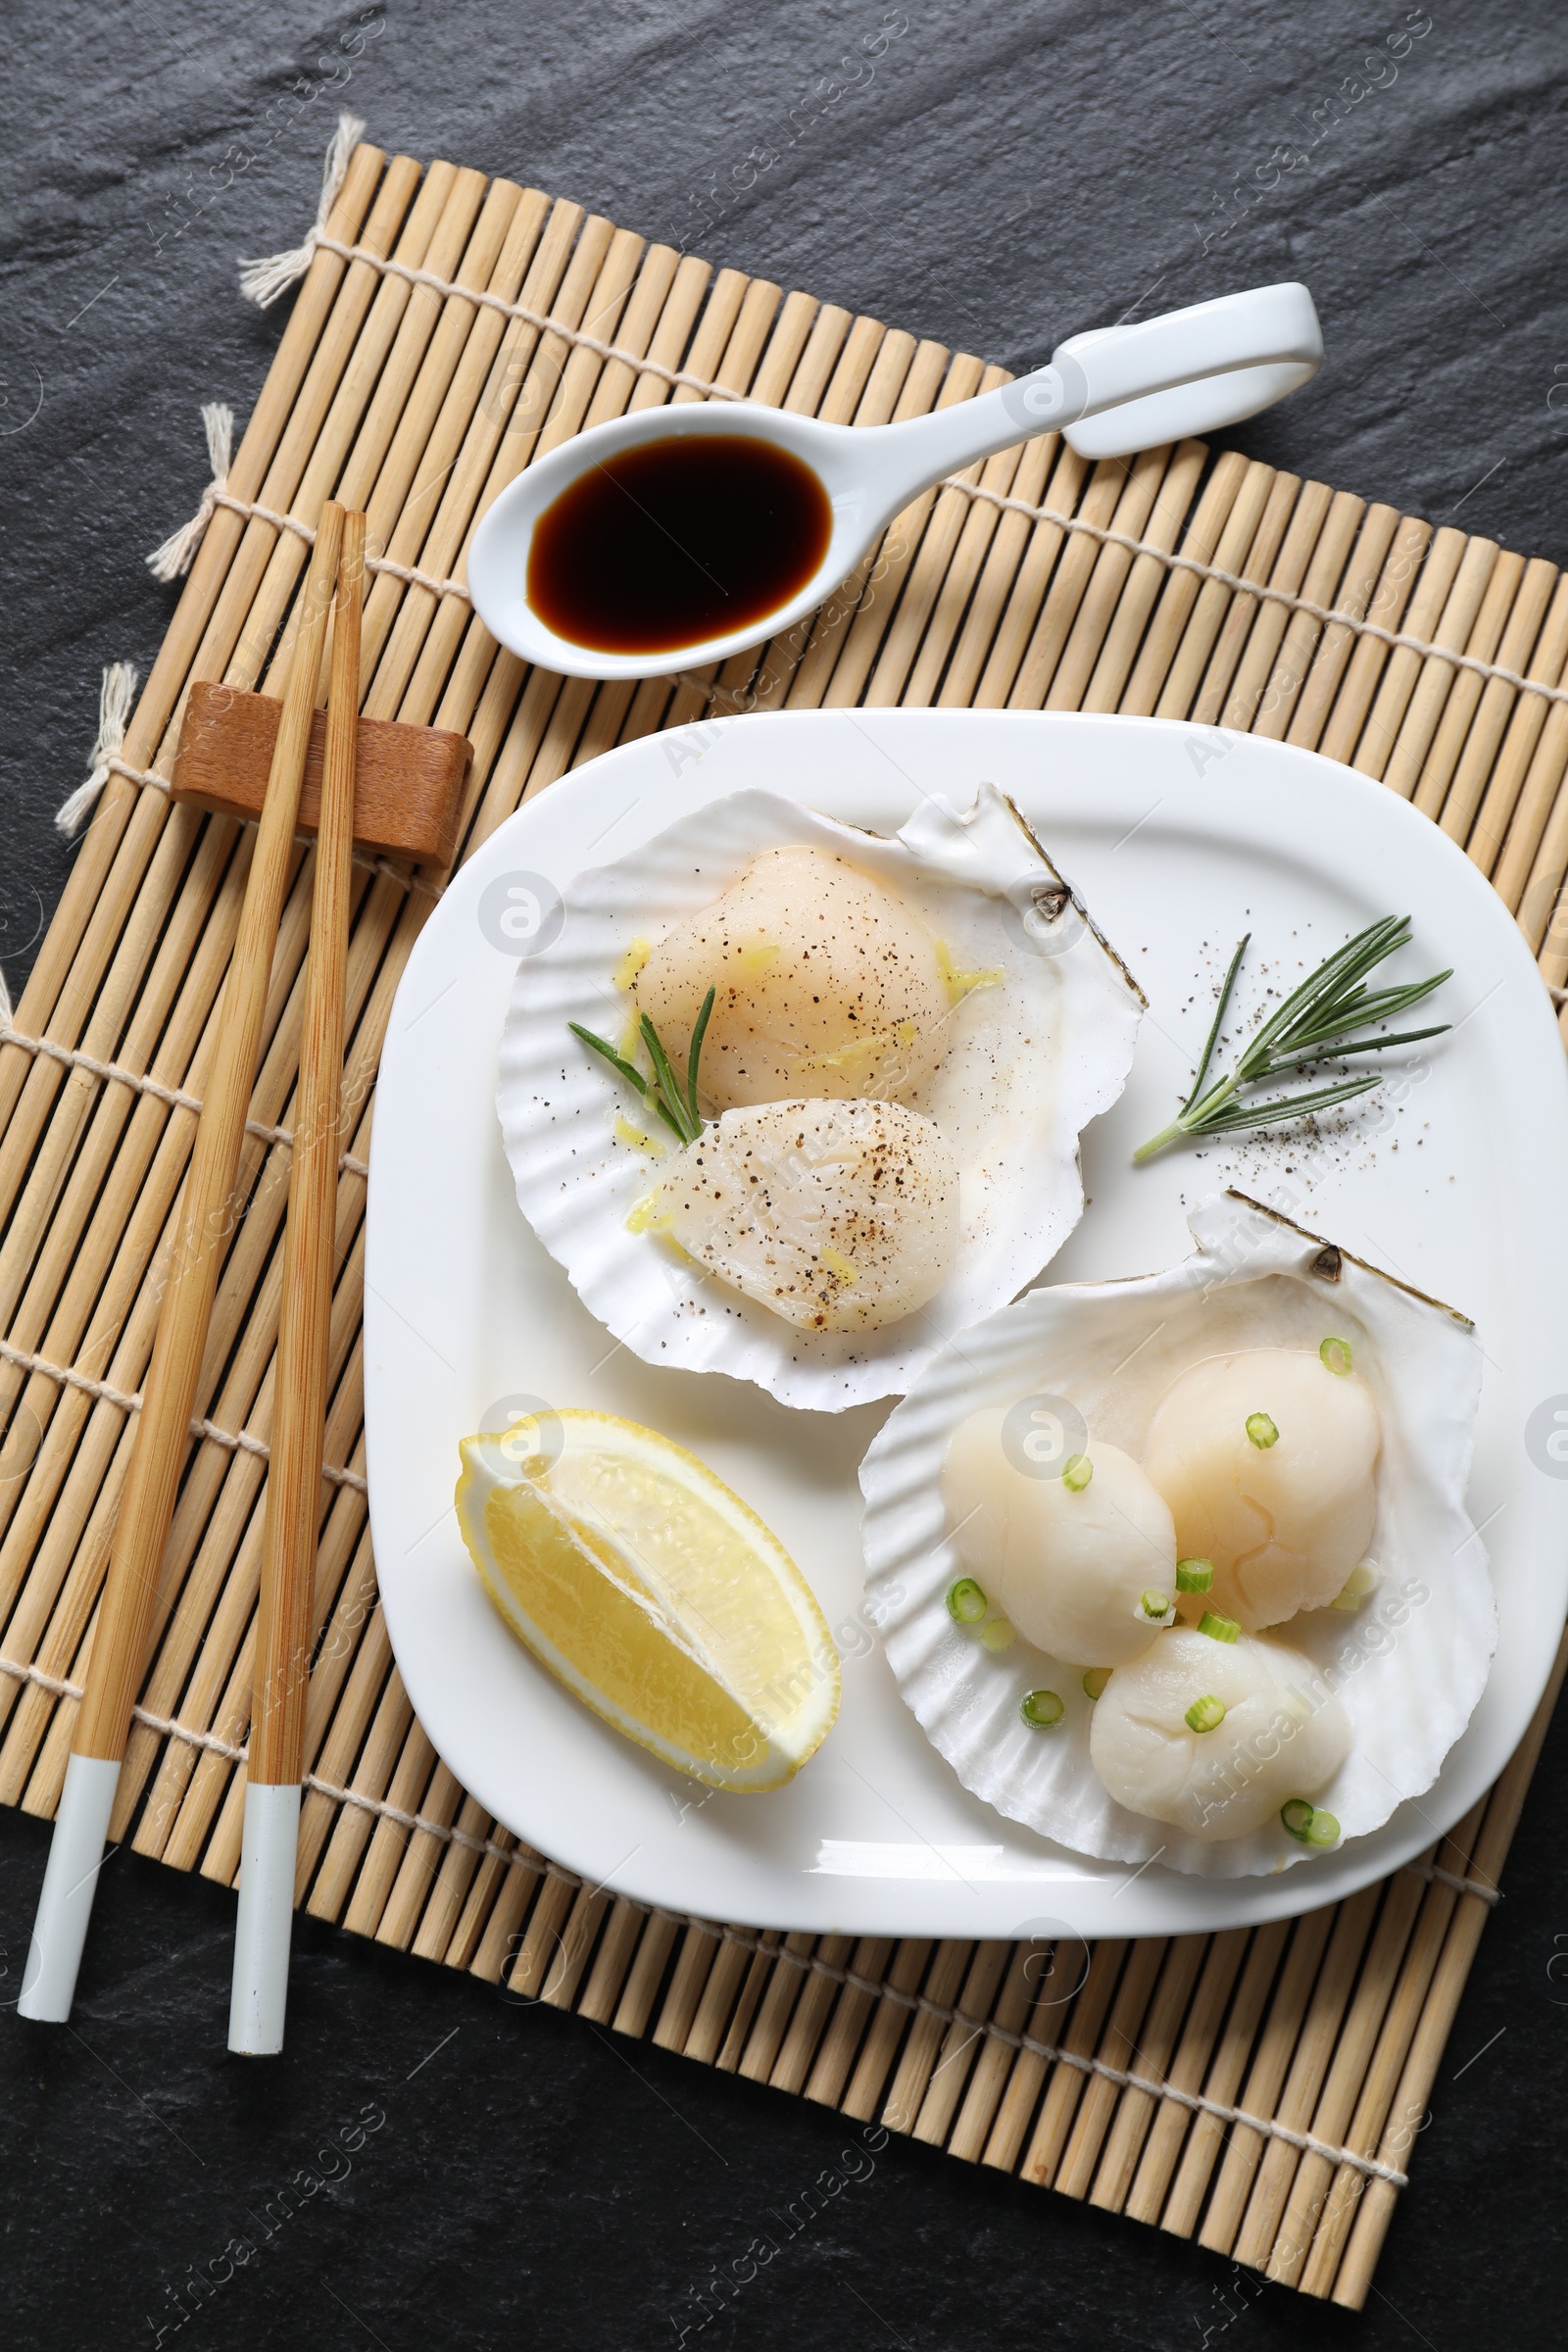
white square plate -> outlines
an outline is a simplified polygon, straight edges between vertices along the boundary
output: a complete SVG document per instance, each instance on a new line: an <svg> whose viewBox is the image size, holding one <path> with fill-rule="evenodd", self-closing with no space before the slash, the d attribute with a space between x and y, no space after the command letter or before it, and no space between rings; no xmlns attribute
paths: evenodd
<svg viewBox="0 0 1568 2352"><path fill-rule="evenodd" d="M781 1929L1002 1938L1066 1925L1083 1936L1174 1934L1265 1920L1343 1896L1412 1857L1470 1809L1519 1740L1542 1690L1568 1602L1568 1473L1544 1441L1568 1415L1567 1076L1557 1023L1522 937L1488 883L1438 828L1378 783L1294 748L1169 722L1071 714L856 710L752 716L655 735L615 750L554 785L502 827L454 880L419 938L397 995L382 1059L371 1156L366 1288L366 1404L371 1523L383 1606L408 1695L445 1763L501 1823L591 1882L675 1911ZM1374 1835L1281 1877L1215 1881L1086 1861L1007 1821L962 1789L906 1711L862 1615L858 1465L888 1405L833 1416L793 1412L746 1384L647 1366L609 1340L521 1218L493 1109L498 1041L514 969L491 911L514 876L564 887L584 867L621 857L702 802L749 787L783 793L840 819L892 833L927 792L966 805L983 776L1011 795L1150 997L1127 1094L1084 1138L1088 1211L1044 1279L1097 1280L1151 1272L1190 1252L1184 1207L1229 1182L1474 1318L1488 1358L1470 1505L1492 1556L1502 1632L1487 1692L1435 1787ZM758 1797L713 1794L681 1780L579 1707L505 1631L467 1559L452 1508L459 1442L503 1398L602 1408L656 1427L699 1453L772 1526L815 1588L844 1655L843 1712L823 1749L786 1789ZM1410 911L1416 928L1399 972L1456 968L1433 1005L1453 1033L1396 1061L1391 1086L1350 1107L1337 1142L1303 1147L1298 1131L1132 1167L1131 1149L1165 1123L1187 1084L1213 1007L1209 982L1244 930L1292 979L1379 914Z"/></svg>

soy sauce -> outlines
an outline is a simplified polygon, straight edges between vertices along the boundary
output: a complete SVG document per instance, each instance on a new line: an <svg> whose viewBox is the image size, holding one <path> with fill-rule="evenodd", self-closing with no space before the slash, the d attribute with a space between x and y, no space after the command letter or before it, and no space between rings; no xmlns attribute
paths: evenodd
<svg viewBox="0 0 1568 2352"><path fill-rule="evenodd" d="M675 435L627 450L585 473L547 509L535 526L527 566L527 598L534 611L559 636L591 649L623 655L663 654L764 621L804 587L823 562L833 527L830 502L817 474L793 455L753 435Z"/></svg>

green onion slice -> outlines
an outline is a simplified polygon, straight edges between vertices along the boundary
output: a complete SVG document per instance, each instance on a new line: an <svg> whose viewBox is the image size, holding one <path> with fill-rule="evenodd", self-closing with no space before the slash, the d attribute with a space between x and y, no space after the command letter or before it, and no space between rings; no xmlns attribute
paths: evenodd
<svg viewBox="0 0 1568 2352"><path fill-rule="evenodd" d="M1200 1558L1178 1560L1176 1567L1176 1583L1178 1592L1208 1592L1212 1584L1214 1569L1212 1561Z"/></svg>
<svg viewBox="0 0 1568 2352"><path fill-rule="evenodd" d="M947 1606L951 1617L957 1623L971 1625L978 1623L985 1615L989 1604L985 1592L974 1579L966 1577L958 1580L950 1588L947 1596Z"/></svg>
<svg viewBox="0 0 1568 2352"><path fill-rule="evenodd" d="M1353 1570L1340 1593L1330 1605L1336 1610L1348 1613L1358 1610L1378 1585L1379 1572L1375 1563L1365 1560Z"/></svg>
<svg viewBox="0 0 1568 2352"><path fill-rule="evenodd" d="M1314 1808L1307 1799L1293 1796L1282 1806L1280 1816L1283 1827L1289 1835L1302 1842L1308 1840L1314 1817Z"/></svg>
<svg viewBox="0 0 1568 2352"><path fill-rule="evenodd" d="M1213 1695L1199 1697L1186 1711L1184 1719L1189 1729L1198 1734L1212 1732L1223 1721L1227 1710L1223 1702Z"/></svg>
<svg viewBox="0 0 1568 2352"><path fill-rule="evenodd" d="M992 1620L982 1628L980 1638L982 1644L991 1652L1000 1652L1011 1647L1016 1640L1015 1630L1006 1618L999 1617Z"/></svg>
<svg viewBox="0 0 1568 2352"><path fill-rule="evenodd" d="M1141 1614L1151 1621L1161 1622L1169 1615L1171 1604L1170 1595L1152 1589L1145 1591L1141 1596L1139 1606Z"/></svg>
<svg viewBox="0 0 1568 2352"><path fill-rule="evenodd" d="M1306 1842L1315 1847L1328 1847L1338 1842L1341 1836L1341 1826L1337 1818L1327 1811L1314 1809L1311 1822L1306 1834Z"/></svg>
<svg viewBox="0 0 1568 2352"><path fill-rule="evenodd" d="M1352 1351L1349 1342L1338 1337L1328 1337L1321 1342L1319 1349L1320 1360L1329 1371L1340 1377L1348 1376L1352 1368Z"/></svg>
<svg viewBox="0 0 1568 2352"><path fill-rule="evenodd" d="M1245 1426L1247 1435L1251 1444L1259 1449L1267 1449L1277 1443L1279 1433L1276 1425L1269 1415L1263 1412L1255 1412L1247 1418Z"/></svg>
<svg viewBox="0 0 1568 2352"><path fill-rule="evenodd" d="M1211 1611L1204 1611L1200 1620L1198 1630L1212 1639L1229 1643L1237 1642L1241 1629L1238 1622Z"/></svg>
<svg viewBox="0 0 1568 2352"><path fill-rule="evenodd" d="M1110 1677L1111 1669L1104 1667L1087 1669L1082 1678L1082 1687L1087 1696L1092 1700L1097 1700L1102 1694Z"/></svg>
<svg viewBox="0 0 1568 2352"><path fill-rule="evenodd" d="M1071 1492L1078 1493L1086 1489L1093 1477L1093 1465L1090 1458L1083 1454L1075 1454L1068 1457L1062 1472L1062 1483Z"/></svg>
<svg viewBox="0 0 1568 2352"><path fill-rule="evenodd" d="M1053 1728L1062 1720L1065 1712L1064 1703L1058 1694L1050 1690L1033 1690L1024 1694L1019 1709L1022 1720L1032 1729Z"/></svg>

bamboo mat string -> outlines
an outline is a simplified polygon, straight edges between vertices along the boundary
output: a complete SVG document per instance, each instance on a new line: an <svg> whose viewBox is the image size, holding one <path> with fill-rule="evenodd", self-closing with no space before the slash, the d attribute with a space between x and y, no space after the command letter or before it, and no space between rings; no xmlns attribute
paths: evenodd
<svg viewBox="0 0 1568 2352"><path fill-rule="evenodd" d="M196 514L144 559L156 579L167 584L188 572L218 502L225 496L229 469L232 461L233 412L225 403L203 403L201 410L212 474Z"/></svg>
<svg viewBox="0 0 1568 2352"><path fill-rule="evenodd" d="M13 1348L9 1343L0 1342L0 1359L33 1375L38 1375L111 1404L128 1414L141 1411L142 1394L126 1392L73 1368L59 1366L37 1354ZM248 1432L231 1432L203 1416L191 1420L190 1434L231 1451L244 1451L266 1461L270 1456L270 1445ZM368 1482L357 1472L323 1461L320 1475L330 1483L367 1495Z"/></svg>
<svg viewBox="0 0 1568 2352"><path fill-rule="evenodd" d="M89 759L89 773L57 810L55 826L67 840L73 838L101 792L123 745L139 672L129 662L118 662L105 666L102 675L97 735Z"/></svg>
<svg viewBox="0 0 1568 2352"><path fill-rule="evenodd" d="M346 176L351 156L367 128L363 121L345 112L341 114L326 153L322 184L315 222L299 246L270 256L240 263L240 291L244 297L266 310L307 271L319 248L325 243L330 213Z"/></svg>
<svg viewBox="0 0 1568 2352"><path fill-rule="evenodd" d="M7 1005L0 1020L0 1045L17 1047L29 1054L43 1055L58 1062L175 1107L199 1113L202 1099L178 1089L167 1087L152 1078L45 1038L33 1038L14 1028ZM245 1133L270 1144L293 1145L293 1130L247 1119ZM368 1178L368 1164L346 1151L339 1157L339 1168Z"/></svg>

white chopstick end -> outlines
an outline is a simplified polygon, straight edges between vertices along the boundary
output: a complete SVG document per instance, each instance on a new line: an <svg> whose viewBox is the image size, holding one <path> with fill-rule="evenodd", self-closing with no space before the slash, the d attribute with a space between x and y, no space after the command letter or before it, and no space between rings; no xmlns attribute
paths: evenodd
<svg viewBox="0 0 1568 2352"><path fill-rule="evenodd" d="M73 1755L69 1759L18 2006L19 2016L40 2022L64 2023L69 2020L121 1768L119 1761Z"/></svg>
<svg viewBox="0 0 1568 2352"><path fill-rule="evenodd" d="M241 1866L228 2035L228 2049L240 2055L277 2055L283 2048L301 1791L300 1786L248 1785L246 1789Z"/></svg>

